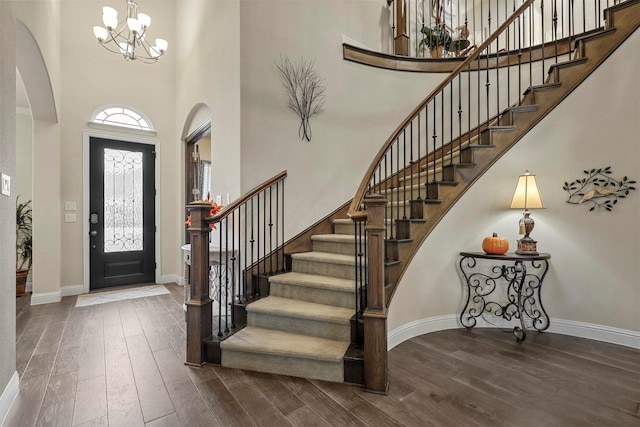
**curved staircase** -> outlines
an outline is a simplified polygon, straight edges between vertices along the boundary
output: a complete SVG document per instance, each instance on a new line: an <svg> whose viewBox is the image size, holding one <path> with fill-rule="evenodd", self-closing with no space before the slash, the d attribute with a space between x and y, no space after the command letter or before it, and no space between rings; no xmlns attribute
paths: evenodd
<svg viewBox="0 0 640 427"><path fill-rule="evenodd" d="M359 326L354 316L357 297L355 276L356 248L353 220L345 218L332 221L333 233L311 236L312 251L291 254L291 272L269 276L270 295L247 305L247 326L220 343L223 366L339 382L362 383L362 353L354 344ZM631 0L609 8L605 13L606 27L595 33L575 39L572 59L550 65L546 82L527 88L518 104L504 110L488 125L475 129L459 147L439 150L447 156L434 156L427 162L416 162L398 171L390 187L370 186L372 193L380 193L387 198L387 211L393 219L387 222L385 293L387 305L406 268L422 243L447 212L474 182L565 98L640 26L640 0ZM356 198L358 207L361 199Z"/></svg>

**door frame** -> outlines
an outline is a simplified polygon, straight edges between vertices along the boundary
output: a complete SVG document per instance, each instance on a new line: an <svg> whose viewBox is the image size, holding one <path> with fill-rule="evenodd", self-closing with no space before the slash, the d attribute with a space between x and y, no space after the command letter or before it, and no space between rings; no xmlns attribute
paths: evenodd
<svg viewBox="0 0 640 427"><path fill-rule="evenodd" d="M155 236L155 258L156 266L154 274L154 279L157 284L159 280L161 268L161 249L160 244L161 242L158 224L160 224L160 205L159 201L160 175L159 164L160 154L160 145L155 141L141 137L136 137L115 132L111 133L103 133L92 131L83 131L83 198L82 209L78 216L83 223L83 293L90 293L90 240L89 235L90 229L89 222L90 202L89 157L89 150L90 140L92 137L110 139L120 141L151 145L155 147L156 154L155 159L155 170L154 185L156 189L156 194L154 198L155 210L155 221L156 227Z"/></svg>

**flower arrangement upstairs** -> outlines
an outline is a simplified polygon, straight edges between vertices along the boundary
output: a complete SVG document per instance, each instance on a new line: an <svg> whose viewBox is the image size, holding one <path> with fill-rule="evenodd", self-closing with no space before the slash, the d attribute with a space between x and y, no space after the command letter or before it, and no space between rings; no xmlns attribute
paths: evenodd
<svg viewBox="0 0 640 427"><path fill-rule="evenodd" d="M202 203L207 203L211 205L211 208L209 214L210 217L215 215L223 209L225 207L222 205L220 205L211 200L207 199L204 199L196 201ZM191 227L191 214L189 214L185 223L187 226ZM208 226L212 229L216 229L215 223L214 225L213 223Z"/></svg>

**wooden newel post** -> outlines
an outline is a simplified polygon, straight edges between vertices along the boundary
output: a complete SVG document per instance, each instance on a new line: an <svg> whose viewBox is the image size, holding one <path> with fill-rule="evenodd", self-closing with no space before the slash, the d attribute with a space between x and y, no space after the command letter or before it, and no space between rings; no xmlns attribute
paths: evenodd
<svg viewBox="0 0 640 427"><path fill-rule="evenodd" d="M385 232L384 215L387 201L382 195L371 195L364 198L367 214L367 224L365 228L367 241L367 273L368 277L367 300L367 306L363 314L364 322L364 385L367 390L386 394L388 385L387 364L387 312L385 299L384 258L384 244Z"/></svg>
<svg viewBox="0 0 640 427"><path fill-rule="evenodd" d="M186 364L201 366L205 361L203 339L212 335L212 301L209 296L209 225L203 220L208 216L212 206L205 202L194 202L188 206L191 217L191 225L188 230L190 238L191 256L190 278L191 292L190 299L186 302L187 312L187 335Z"/></svg>
<svg viewBox="0 0 640 427"><path fill-rule="evenodd" d="M394 40L394 54L396 55L409 56L409 37L407 34L407 12L408 2L405 0L396 0L396 34Z"/></svg>

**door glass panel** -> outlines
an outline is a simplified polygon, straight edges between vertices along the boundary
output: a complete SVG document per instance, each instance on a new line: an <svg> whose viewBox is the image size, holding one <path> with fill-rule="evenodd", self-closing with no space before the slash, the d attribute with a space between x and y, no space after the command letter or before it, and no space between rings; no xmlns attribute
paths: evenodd
<svg viewBox="0 0 640 427"><path fill-rule="evenodd" d="M142 165L143 153L123 150L116 150L104 148L104 252L116 252L139 251L143 249L143 169Z"/></svg>

